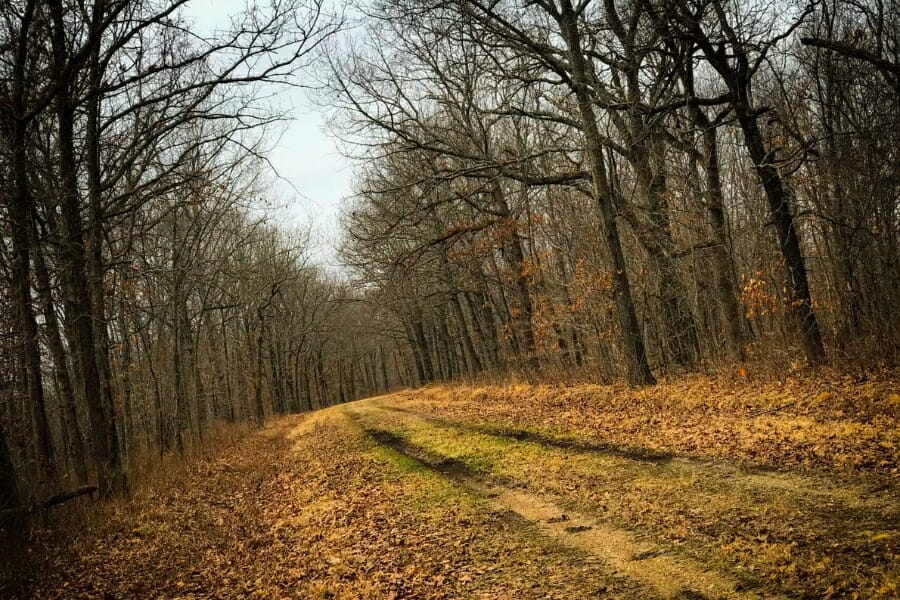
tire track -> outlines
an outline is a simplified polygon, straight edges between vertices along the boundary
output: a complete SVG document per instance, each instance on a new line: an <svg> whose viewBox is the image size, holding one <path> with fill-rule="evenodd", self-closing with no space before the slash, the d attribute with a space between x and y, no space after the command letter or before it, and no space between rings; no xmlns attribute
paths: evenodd
<svg viewBox="0 0 900 600"><path fill-rule="evenodd" d="M704 479L714 480L717 485L729 485L751 493L758 490L789 493L800 501L812 504L837 502L848 508L858 507L864 510L883 513L885 522L896 521L900 499L897 488L890 482L873 485L861 485L857 483L769 469L747 464L734 465L710 460L700 460L651 449L554 437L550 435L523 429L498 426L467 424L426 414L402 406L377 404L369 406L373 409L395 413L440 427L526 443L578 453L610 456L637 463L647 463L666 468L689 471Z"/></svg>
<svg viewBox="0 0 900 600"><path fill-rule="evenodd" d="M614 577L622 577L635 581L652 590L660 597L672 600L742 600L780 597L744 590L738 580L683 556L677 556L669 549L645 537L624 529L613 527L593 516L566 510L549 498L499 483L495 478L473 473L464 463L413 444L391 431L371 425L360 412L349 408L344 411L375 441L437 472L465 488L496 510L512 513L534 528L540 535L604 563Z"/></svg>

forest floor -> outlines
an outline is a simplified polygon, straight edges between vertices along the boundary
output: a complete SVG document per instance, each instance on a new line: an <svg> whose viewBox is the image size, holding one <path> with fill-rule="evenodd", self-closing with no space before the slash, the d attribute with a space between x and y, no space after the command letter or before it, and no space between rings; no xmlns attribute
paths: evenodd
<svg viewBox="0 0 900 600"><path fill-rule="evenodd" d="M638 391L616 386L435 387L388 395L276 421L215 455L194 461L178 479L141 490L133 499L109 506L101 522L63 547L47 547L45 567L18 594L38 598L503 598L741 599L758 598L896 598L900 596L900 400L895 382L842 379L728 383L699 376Z"/></svg>

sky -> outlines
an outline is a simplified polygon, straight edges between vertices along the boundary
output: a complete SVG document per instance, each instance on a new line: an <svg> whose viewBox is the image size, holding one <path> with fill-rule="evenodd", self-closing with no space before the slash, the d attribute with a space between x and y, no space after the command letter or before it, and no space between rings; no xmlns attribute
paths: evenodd
<svg viewBox="0 0 900 600"><path fill-rule="evenodd" d="M317 105L312 95L302 89L278 87L273 89L282 108L289 113L291 120L283 125L280 137L273 137L272 149L268 156L275 170L273 187L270 191L271 200L282 207L277 209L276 220L286 227L311 228L313 245L312 254L315 261L326 267L338 267L335 249L339 236L338 218L342 199L350 195L351 163L338 152L335 142L326 131L326 114L324 108ZM228 26L230 16L241 12L248 0L190 0L182 13L194 23L199 31L208 32Z"/></svg>

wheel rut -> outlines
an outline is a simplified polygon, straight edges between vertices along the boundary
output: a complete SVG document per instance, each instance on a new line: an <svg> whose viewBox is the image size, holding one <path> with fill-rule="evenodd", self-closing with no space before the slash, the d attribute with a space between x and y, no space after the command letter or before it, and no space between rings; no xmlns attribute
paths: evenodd
<svg viewBox="0 0 900 600"><path fill-rule="evenodd" d="M594 516L566 509L549 496L534 493L488 475L475 473L464 463L413 444L391 431L371 424L361 414L349 409L345 413L362 428L374 441L393 450L450 479L480 499L496 511L509 513L542 536L582 554L586 561L601 561L612 577L631 580L652 591L655 596L673 600L756 599L781 597L744 589L740 581L724 573L706 567L697 561L677 554L672 549L638 533L613 526Z"/></svg>

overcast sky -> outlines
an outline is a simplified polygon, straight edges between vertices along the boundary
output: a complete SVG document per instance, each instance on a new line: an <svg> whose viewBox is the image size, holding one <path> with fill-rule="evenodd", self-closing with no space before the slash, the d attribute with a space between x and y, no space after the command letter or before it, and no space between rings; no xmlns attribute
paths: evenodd
<svg viewBox="0 0 900 600"><path fill-rule="evenodd" d="M337 222L341 200L350 193L351 170L349 162L338 153L334 142L325 130L325 114L304 91L292 88L279 88L279 102L291 112L292 120L284 126L284 131L269 157L282 180L277 181L272 192L273 200L286 206L279 215L288 225L301 226L311 225L315 244L315 258L326 265L336 265L334 247L338 239L339 231ZM246 0L191 0L183 13L205 32L227 27L230 15L239 14L246 5Z"/></svg>

